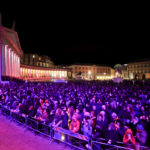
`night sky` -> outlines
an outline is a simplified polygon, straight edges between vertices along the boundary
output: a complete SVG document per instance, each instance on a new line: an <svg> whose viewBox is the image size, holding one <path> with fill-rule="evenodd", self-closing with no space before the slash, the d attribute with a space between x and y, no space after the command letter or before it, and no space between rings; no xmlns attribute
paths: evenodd
<svg viewBox="0 0 150 150"><path fill-rule="evenodd" d="M99 18L95 18L85 13L79 14L75 13L70 15L70 12L64 13L63 11L58 13L57 10L49 12L50 11L40 11L39 9L29 10L29 12L27 8L26 12L23 10L9 10L2 9L0 11L2 14L2 24L10 29L14 18L16 22L16 30L18 33L23 51L26 53L36 53L40 55L48 55L56 65L62 64L66 65L74 63L100 64L113 66L118 63L127 63L132 61L149 57L149 49L150 47L145 37L145 30L142 25L137 25L136 21L131 20L127 20L123 22L124 18L118 22L113 22L109 21L109 17L107 22L103 22L99 16Z"/></svg>

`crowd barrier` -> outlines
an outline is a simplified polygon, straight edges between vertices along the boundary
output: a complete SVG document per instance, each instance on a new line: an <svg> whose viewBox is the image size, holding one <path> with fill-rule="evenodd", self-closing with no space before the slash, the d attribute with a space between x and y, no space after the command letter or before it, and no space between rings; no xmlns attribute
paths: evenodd
<svg viewBox="0 0 150 150"><path fill-rule="evenodd" d="M65 143L69 145L77 148L83 150L87 149L86 146L89 145L90 145L88 137L85 136L81 134L77 133L72 133L72 131L64 129L59 127L55 127L55 129L53 126L53 138L60 141Z"/></svg>
<svg viewBox="0 0 150 150"><path fill-rule="evenodd" d="M69 130L64 129L60 127L53 127L49 125L44 124L44 123L37 120L33 118L31 118L26 115L17 113L17 112L11 110L4 106L0 104L0 106L1 114L2 114L19 123L34 131L38 132L49 137L50 139L54 139L62 142L78 149L85 150L85 149L96 150L106 149L107 150L133 150L132 148L128 148L123 145L125 144L121 142L117 142L116 145L110 144L107 143L105 139L99 138L98 141L94 141L83 135L78 133L73 133ZM144 146L139 146L138 149L141 150L149 150L149 148Z"/></svg>

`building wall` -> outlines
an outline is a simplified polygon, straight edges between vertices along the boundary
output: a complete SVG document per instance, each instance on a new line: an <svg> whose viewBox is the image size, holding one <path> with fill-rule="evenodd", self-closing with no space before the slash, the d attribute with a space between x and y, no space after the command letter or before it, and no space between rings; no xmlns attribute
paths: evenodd
<svg viewBox="0 0 150 150"><path fill-rule="evenodd" d="M76 77L77 79L81 71L81 78L87 80L108 79L111 75L111 70L112 68L107 66L103 66L91 65L72 65L68 67L71 68L72 68L72 77L76 79ZM104 78L101 78L102 77Z"/></svg>
<svg viewBox="0 0 150 150"><path fill-rule="evenodd" d="M25 53L22 58L22 64L29 65L37 66L42 67L54 67L54 63L52 62L48 56L39 56L36 54L27 54Z"/></svg>
<svg viewBox="0 0 150 150"><path fill-rule="evenodd" d="M24 80L37 81L50 81L56 79L62 79L67 80L68 78L68 69L62 69L48 68L40 67L25 65L21 64L20 73L20 78Z"/></svg>
<svg viewBox="0 0 150 150"><path fill-rule="evenodd" d="M138 79L142 79L142 78L144 74L147 80L149 78L148 74L147 76L145 75L150 73L150 61L141 61L143 62L138 62L130 63L128 64L128 68L129 78L132 79L137 78Z"/></svg>

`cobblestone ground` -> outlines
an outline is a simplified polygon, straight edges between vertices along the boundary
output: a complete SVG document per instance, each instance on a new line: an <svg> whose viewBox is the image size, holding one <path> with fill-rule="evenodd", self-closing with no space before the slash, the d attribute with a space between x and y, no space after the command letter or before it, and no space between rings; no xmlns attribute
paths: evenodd
<svg viewBox="0 0 150 150"><path fill-rule="evenodd" d="M50 142L50 139L47 138L40 135L35 134L34 132L30 131L22 126L21 126L5 117L0 114L0 150L71 150L72 148L62 143L58 143L54 141Z"/></svg>

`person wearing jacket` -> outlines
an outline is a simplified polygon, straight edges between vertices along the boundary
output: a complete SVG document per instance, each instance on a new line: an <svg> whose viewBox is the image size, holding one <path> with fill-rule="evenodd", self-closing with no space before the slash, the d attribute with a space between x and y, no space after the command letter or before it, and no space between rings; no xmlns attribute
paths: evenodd
<svg viewBox="0 0 150 150"><path fill-rule="evenodd" d="M123 142L125 145L126 146L129 148L135 148L136 144L135 137L134 138L133 133L131 129L129 128L128 128L125 133L123 137ZM130 146L130 144L131 144L131 145Z"/></svg>
<svg viewBox="0 0 150 150"><path fill-rule="evenodd" d="M92 136L92 127L90 125L88 120L85 120L85 121L82 128L81 127L81 131L84 133L82 134L89 138Z"/></svg>
<svg viewBox="0 0 150 150"><path fill-rule="evenodd" d="M145 145L147 138L147 133L144 129L144 127L140 124L138 124L136 128L137 129L136 136L137 141L141 144L139 145Z"/></svg>
<svg viewBox="0 0 150 150"><path fill-rule="evenodd" d="M72 118L72 120L69 126L69 130L70 130L74 133L78 133L80 129L80 123L78 119L77 121L77 116L74 114Z"/></svg>

